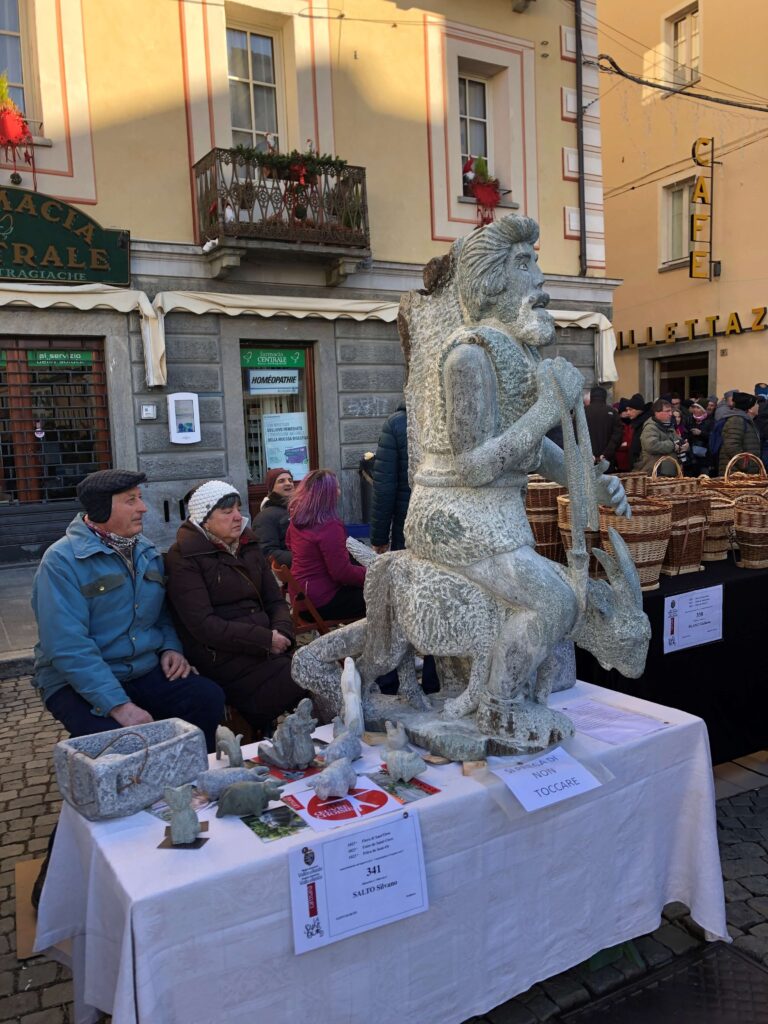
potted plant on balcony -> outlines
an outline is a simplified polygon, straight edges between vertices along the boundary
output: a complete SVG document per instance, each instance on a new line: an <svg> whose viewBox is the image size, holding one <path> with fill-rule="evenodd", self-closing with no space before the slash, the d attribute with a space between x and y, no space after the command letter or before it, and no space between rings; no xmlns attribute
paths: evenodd
<svg viewBox="0 0 768 1024"><path fill-rule="evenodd" d="M498 179L490 175L487 160L483 157L475 157L469 156L463 167L463 178L465 186L465 191L475 199L477 206L478 227L494 221L494 212L501 199L501 191Z"/></svg>
<svg viewBox="0 0 768 1024"><path fill-rule="evenodd" d="M12 183L16 185L21 184L21 178L16 169L17 157L23 153L24 162L31 165L34 173L34 151L32 147L32 136L26 118L16 105L10 95L7 73L3 72L0 76L0 147L4 151L6 160L13 163Z"/></svg>

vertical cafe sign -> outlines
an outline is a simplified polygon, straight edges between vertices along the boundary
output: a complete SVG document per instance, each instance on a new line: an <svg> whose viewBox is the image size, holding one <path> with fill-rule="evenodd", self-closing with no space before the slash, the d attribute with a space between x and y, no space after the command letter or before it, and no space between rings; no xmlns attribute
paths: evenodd
<svg viewBox="0 0 768 1024"><path fill-rule="evenodd" d="M695 140L692 147L692 157L695 165L700 169L695 179L691 200L690 229L689 278L711 280L713 263L712 256L713 171L714 165L714 138L700 137Z"/></svg>
<svg viewBox="0 0 768 1024"><path fill-rule="evenodd" d="M32 191L9 187L0 189L0 280L56 284L101 283L127 287L130 283L130 236L128 231L105 229L85 213L61 200Z"/></svg>

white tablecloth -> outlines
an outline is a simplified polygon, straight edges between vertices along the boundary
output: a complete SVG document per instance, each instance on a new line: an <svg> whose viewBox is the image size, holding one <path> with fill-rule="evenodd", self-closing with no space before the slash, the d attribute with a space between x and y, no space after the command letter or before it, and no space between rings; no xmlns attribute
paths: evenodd
<svg viewBox="0 0 768 1024"><path fill-rule="evenodd" d="M112 1013L114 1024L280 1024L310 1019L329 1024L357 1024L367 1018L381 1024L451 1024L481 1013L599 951L657 928L663 906L676 899L688 905L695 920L714 937L727 938L708 739L704 722L685 713L582 683L555 698L553 706L586 695L666 720L670 727L617 748L578 733L565 748L609 779L601 788L528 815L498 778L486 772L465 778L453 764L437 770L442 792L415 803L421 823L430 903L428 912L297 957L293 951L286 851L307 841L308 832L265 844L236 818L210 819L210 841L200 850L158 850L165 824L145 812L113 822L91 823L64 805L39 913L36 949L41 952L71 938L79 1024L93 1020L92 1007Z"/></svg>

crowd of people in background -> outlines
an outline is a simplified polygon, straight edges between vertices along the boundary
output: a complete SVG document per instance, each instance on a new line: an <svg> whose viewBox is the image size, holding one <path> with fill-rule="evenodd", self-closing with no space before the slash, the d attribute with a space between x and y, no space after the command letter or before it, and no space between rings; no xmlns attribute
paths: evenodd
<svg viewBox="0 0 768 1024"><path fill-rule="evenodd" d="M609 405L607 390L602 387L593 387L585 396L586 416L595 463L606 461L611 472L641 472L650 474L654 469L658 475L723 475L735 456L745 453L755 457L741 459L731 468L750 473L759 472L761 463L768 468L768 384L757 383L752 392L728 390L723 397L694 394L686 398L675 392L664 394L651 402L638 393Z"/></svg>

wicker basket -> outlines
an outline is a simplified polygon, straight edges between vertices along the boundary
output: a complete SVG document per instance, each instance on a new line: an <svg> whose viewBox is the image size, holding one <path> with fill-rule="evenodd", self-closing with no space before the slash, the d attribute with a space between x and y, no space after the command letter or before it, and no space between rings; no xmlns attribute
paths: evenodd
<svg viewBox="0 0 768 1024"><path fill-rule="evenodd" d="M700 490L696 477L684 477L681 465L677 459L669 455L664 455L656 461L653 467L647 484L646 497L665 500L669 498L694 495ZM666 476L662 477L658 476L658 470L664 462L673 462L677 474L673 477Z"/></svg>
<svg viewBox="0 0 768 1024"><path fill-rule="evenodd" d="M632 518L617 516L612 509L606 506L600 506L600 527L601 547L613 554L608 534L608 527L616 529L627 545L637 568L642 590L647 591L658 589L661 569L669 542L672 524L672 508L670 503L655 499L638 499L631 500Z"/></svg>
<svg viewBox="0 0 768 1024"><path fill-rule="evenodd" d="M667 499L672 508L672 523L669 543L661 570L662 574L671 575L685 574L700 571L705 538L707 533L710 502L706 497L695 495Z"/></svg>
<svg viewBox="0 0 768 1024"><path fill-rule="evenodd" d="M756 569L768 568L768 499L757 495L742 495L734 501L735 511L735 531L740 550L739 568Z"/></svg>
<svg viewBox="0 0 768 1024"><path fill-rule="evenodd" d="M526 497L526 511L534 537L536 551L544 557L560 562L565 562L565 552L558 524L557 498L567 493L564 486L548 481L537 475L530 475Z"/></svg>
<svg viewBox="0 0 768 1024"><path fill-rule="evenodd" d="M565 495L557 497L557 513L560 532L564 549L566 553L572 548L572 526L570 510L570 498ZM593 531L585 530L585 543L586 549L590 556L588 572L590 577L602 579L606 578L606 573L598 561L591 553L593 547L601 547L599 531Z"/></svg>
<svg viewBox="0 0 768 1024"><path fill-rule="evenodd" d="M699 485L709 490L718 491L732 500L740 496L757 494L763 497L768 489L768 475L762 462L758 457L751 453L739 453L730 460L722 477L711 478L703 475L698 478ZM749 474L735 471L734 468L742 458L750 460L758 466L758 474Z"/></svg>
<svg viewBox="0 0 768 1024"><path fill-rule="evenodd" d="M626 494L630 499L636 497L644 498L646 495L647 487L649 480L647 474L640 472L625 472L616 474L622 483Z"/></svg>
<svg viewBox="0 0 768 1024"><path fill-rule="evenodd" d="M704 497L709 501L708 525L703 544L702 557L703 562L725 561L734 538L734 527L735 509L734 502L718 491L711 490L702 492Z"/></svg>

